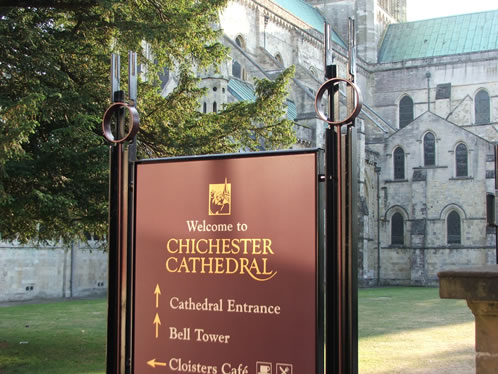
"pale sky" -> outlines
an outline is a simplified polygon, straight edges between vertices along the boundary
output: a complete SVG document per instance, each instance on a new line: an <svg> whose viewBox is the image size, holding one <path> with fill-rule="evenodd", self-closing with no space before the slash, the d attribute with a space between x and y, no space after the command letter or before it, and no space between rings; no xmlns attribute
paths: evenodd
<svg viewBox="0 0 498 374"><path fill-rule="evenodd" d="M434 18L447 16L491 10L498 10L498 0L407 0L407 17L408 21L414 21L424 19Z"/></svg>

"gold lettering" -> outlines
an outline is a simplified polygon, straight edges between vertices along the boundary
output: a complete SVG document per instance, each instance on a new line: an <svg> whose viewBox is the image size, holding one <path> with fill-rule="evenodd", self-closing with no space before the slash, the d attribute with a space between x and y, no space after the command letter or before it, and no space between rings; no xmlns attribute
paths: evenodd
<svg viewBox="0 0 498 374"><path fill-rule="evenodd" d="M216 245L213 245L213 239L209 239L209 254L213 254L213 249L214 251L214 253L219 254L219 243L220 239L215 239L216 241Z"/></svg>
<svg viewBox="0 0 498 374"><path fill-rule="evenodd" d="M171 260L177 264L178 261L177 258L173 257L169 257L166 261L166 268L168 272L173 273L177 271L177 269L171 269L169 264Z"/></svg>
<svg viewBox="0 0 498 374"><path fill-rule="evenodd" d="M190 273L190 271L188 267L186 258L184 256L181 261L181 263L177 270L177 272L181 272ZM182 270L183 268L183 272Z"/></svg>
<svg viewBox="0 0 498 374"><path fill-rule="evenodd" d="M271 275L271 272L267 272L267 262L268 258L262 258L261 261L262 259L263 267L263 271L260 273L263 275Z"/></svg>
<svg viewBox="0 0 498 374"><path fill-rule="evenodd" d="M197 269L197 263L202 259L199 257L192 257L191 259L190 257L190 262L192 265L191 273L197 273L196 267Z"/></svg>
<svg viewBox="0 0 498 374"><path fill-rule="evenodd" d="M201 242L206 244L209 242L205 239L198 239L196 245L196 252L200 254L206 254L208 250L206 246L205 249L200 249L200 247L199 245Z"/></svg>
<svg viewBox="0 0 498 374"><path fill-rule="evenodd" d="M238 270L239 266L239 262L234 258L227 258L226 265L226 274L235 274ZM230 263L232 263L234 267L232 270L230 267Z"/></svg>
<svg viewBox="0 0 498 374"><path fill-rule="evenodd" d="M214 274L227 274L232 275L236 274L247 275L257 281L267 281L273 278L278 272L269 269L269 257L261 257L275 254L271 247L273 241L268 238L203 238L199 239L191 238L180 239L172 238L167 241L167 252L176 256L168 257L165 264L166 270L171 273Z"/></svg>
<svg viewBox="0 0 498 374"><path fill-rule="evenodd" d="M213 268L212 263L213 258L211 257L209 258L201 258L201 265L202 271L201 269L201 274L205 274L206 272L206 266L208 269L207 273L210 274L212 274L213 273L212 268ZM209 263L207 264L206 265L206 261L207 259Z"/></svg>
<svg viewBox="0 0 498 374"><path fill-rule="evenodd" d="M251 241L251 239L243 238L245 239L240 239L240 240L243 244L243 254L246 255L248 254L248 250L247 247L248 247L247 245L248 241Z"/></svg>
<svg viewBox="0 0 498 374"><path fill-rule="evenodd" d="M273 249L272 251L271 246L272 242L271 239L263 239L263 254L267 255L268 254L274 254Z"/></svg>
<svg viewBox="0 0 498 374"><path fill-rule="evenodd" d="M167 248L168 252L173 253L173 254L178 252L178 249L174 250L173 251L170 247L170 244L172 241L178 243L178 240L173 238L172 238L168 240L167 244Z"/></svg>
<svg viewBox="0 0 498 374"><path fill-rule="evenodd" d="M245 258L240 258L240 274L249 273L251 272L248 269L249 259Z"/></svg>
<svg viewBox="0 0 498 374"><path fill-rule="evenodd" d="M227 238L223 239L222 240L222 250L221 254L230 254L230 239L225 239Z"/></svg>
<svg viewBox="0 0 498 374"><path fill-rule="evenodd" d="M185 249L186 253L188 253L190 239L180 239L179 242L179 244L178 253L182 254L184 249ZM184 240L187 242L184 244L183 245Z"/></svg>
<svg viewBox="0 0 498 374"><path fill-rule="evenodd" d="M224 274L224 261L225 259L221 257L217 257L216 259L215 257L215 274Z"/></svg>
<svg viewBox="0 0 498 374"><path fill-rule="evenodd" d="M261 250L257 251L257 249L260 249L260 245L261 239L253 239L253 243L252 254L254 255L258 255L262 253Z"/></svg>
<svg viewBox="0 0 498 374"><path fill-rule="evenodd" d="M232 254L236 255L237 254L240 252L239 239L232 239L232 243L231 241L232 247Z"/></svg>

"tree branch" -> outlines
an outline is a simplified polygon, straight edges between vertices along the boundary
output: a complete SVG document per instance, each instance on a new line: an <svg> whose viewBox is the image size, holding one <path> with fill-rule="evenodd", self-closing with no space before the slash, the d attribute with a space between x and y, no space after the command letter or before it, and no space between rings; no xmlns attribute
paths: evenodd
<svg viewBox="0 0 498 374"><path fill-rule="evenodd" d="M21 8L51 8L65 10L73 10L84 9L92 7L98 5L98 0L86 0L72 1L50 0L0 0L0 8L12 7Z"/></svg>

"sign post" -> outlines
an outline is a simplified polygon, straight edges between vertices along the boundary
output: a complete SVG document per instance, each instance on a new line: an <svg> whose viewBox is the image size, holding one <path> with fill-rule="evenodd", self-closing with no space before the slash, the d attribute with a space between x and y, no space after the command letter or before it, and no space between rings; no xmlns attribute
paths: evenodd
<svg viewBox="0 0 498 374"><path fill-rule="evenodd" d="M319 175L323 174L323 153L317 149L303 152L280 152L142 161L136 162L134 342L133 369L136 374L180 372L222 374L277 374L322 373L319 368L323 354L320 333L323 329L323 316L319 315L319 303L323 304L316 285L323 283L323 275L318 266L321 241L317 234L320 219L318 204L323 198L320 194Z"/></svg>
<svg viewBox="0 0 498 374"><path fill-rule="evenodd" d="M102 125L105 138L111 143L110 150L110 185L109 230L108 236L109 252L108 309L107 352L106 373L111 374L124 374L131 344L130 335L130 308L131 282L130 273L131 269L132 249L129 244L131 232L130 227L132 212L130 208L130 165L130 153L134 158L134 153L129 151L135 149L135 137L139 127L139 116L135 107L137 78L136 59L136 53L129 52L129 103L124 102L124 92L120 90L120 56L113 54L111 58L111 105L105 112Z"/></svg>
<svg viewBox="0 0 498 374"><path fill-rule="evenodd" d="M355 204L354 183L355 148L354 121L361 110L361 95L354 81L354 38L351 23L349 75L347 79L337 78L334 65L326 64L327 80L318 90L315 105L319 117L329 124L326 133L326 152L317 149L144 160L137 161L135 136L138 132L139 118L136 108L136 54L129 53L129 101L125 102L123 92L119 90L119 56L113 56L111 73L112 103L103 116L103 133L111 145L107 367L107 374L191 373L216 374L357 374L357 297L355 241L352 225ZM340 120L339 84L346 85L347 117ZM329 115L320 110L322 97L326 92L329 98Z"/></svg>
<svg viewBox="0 0 498 374"><path fill-rule="evenodd" d="M326 364L325 373L354 374L358 372L357 344L358 340L357 315L357 259L356 250L357 246L352 223L355 214L357 188L355 184L356 149L355 120L362 108L362 100L359 88L355 85L354 80L356 72L355 55L354 22L351 18L349 23L348 74L346 79L337 77L337 67L333 64L329 44L330 33L329 25L325 25L325 69L327 81L320 87L316 95L315 108L319 118L329 124L325 131L326 145L326 250L325 258L326 270L326 299L325 312L326 318L325 345L328 347L325 360ZM341 108L340 85L345 85L346 117L341 119ZM328 96L328 116L321 110L322 98L326 92Z"/></svg>

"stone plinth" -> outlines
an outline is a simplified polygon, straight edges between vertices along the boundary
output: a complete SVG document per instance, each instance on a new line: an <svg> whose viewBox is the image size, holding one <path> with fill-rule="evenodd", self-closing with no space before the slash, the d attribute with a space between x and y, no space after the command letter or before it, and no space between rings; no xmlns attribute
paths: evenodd
<svg viewBox="0 0 498 374"><path fill-rule="evenodd" d="M498 374L498 265L487 265L489 266L475 267L443 271L438 274L440 285L440 297L454 299L466 299L468 305L475 317L476 341L476 374Z"/></svg>

